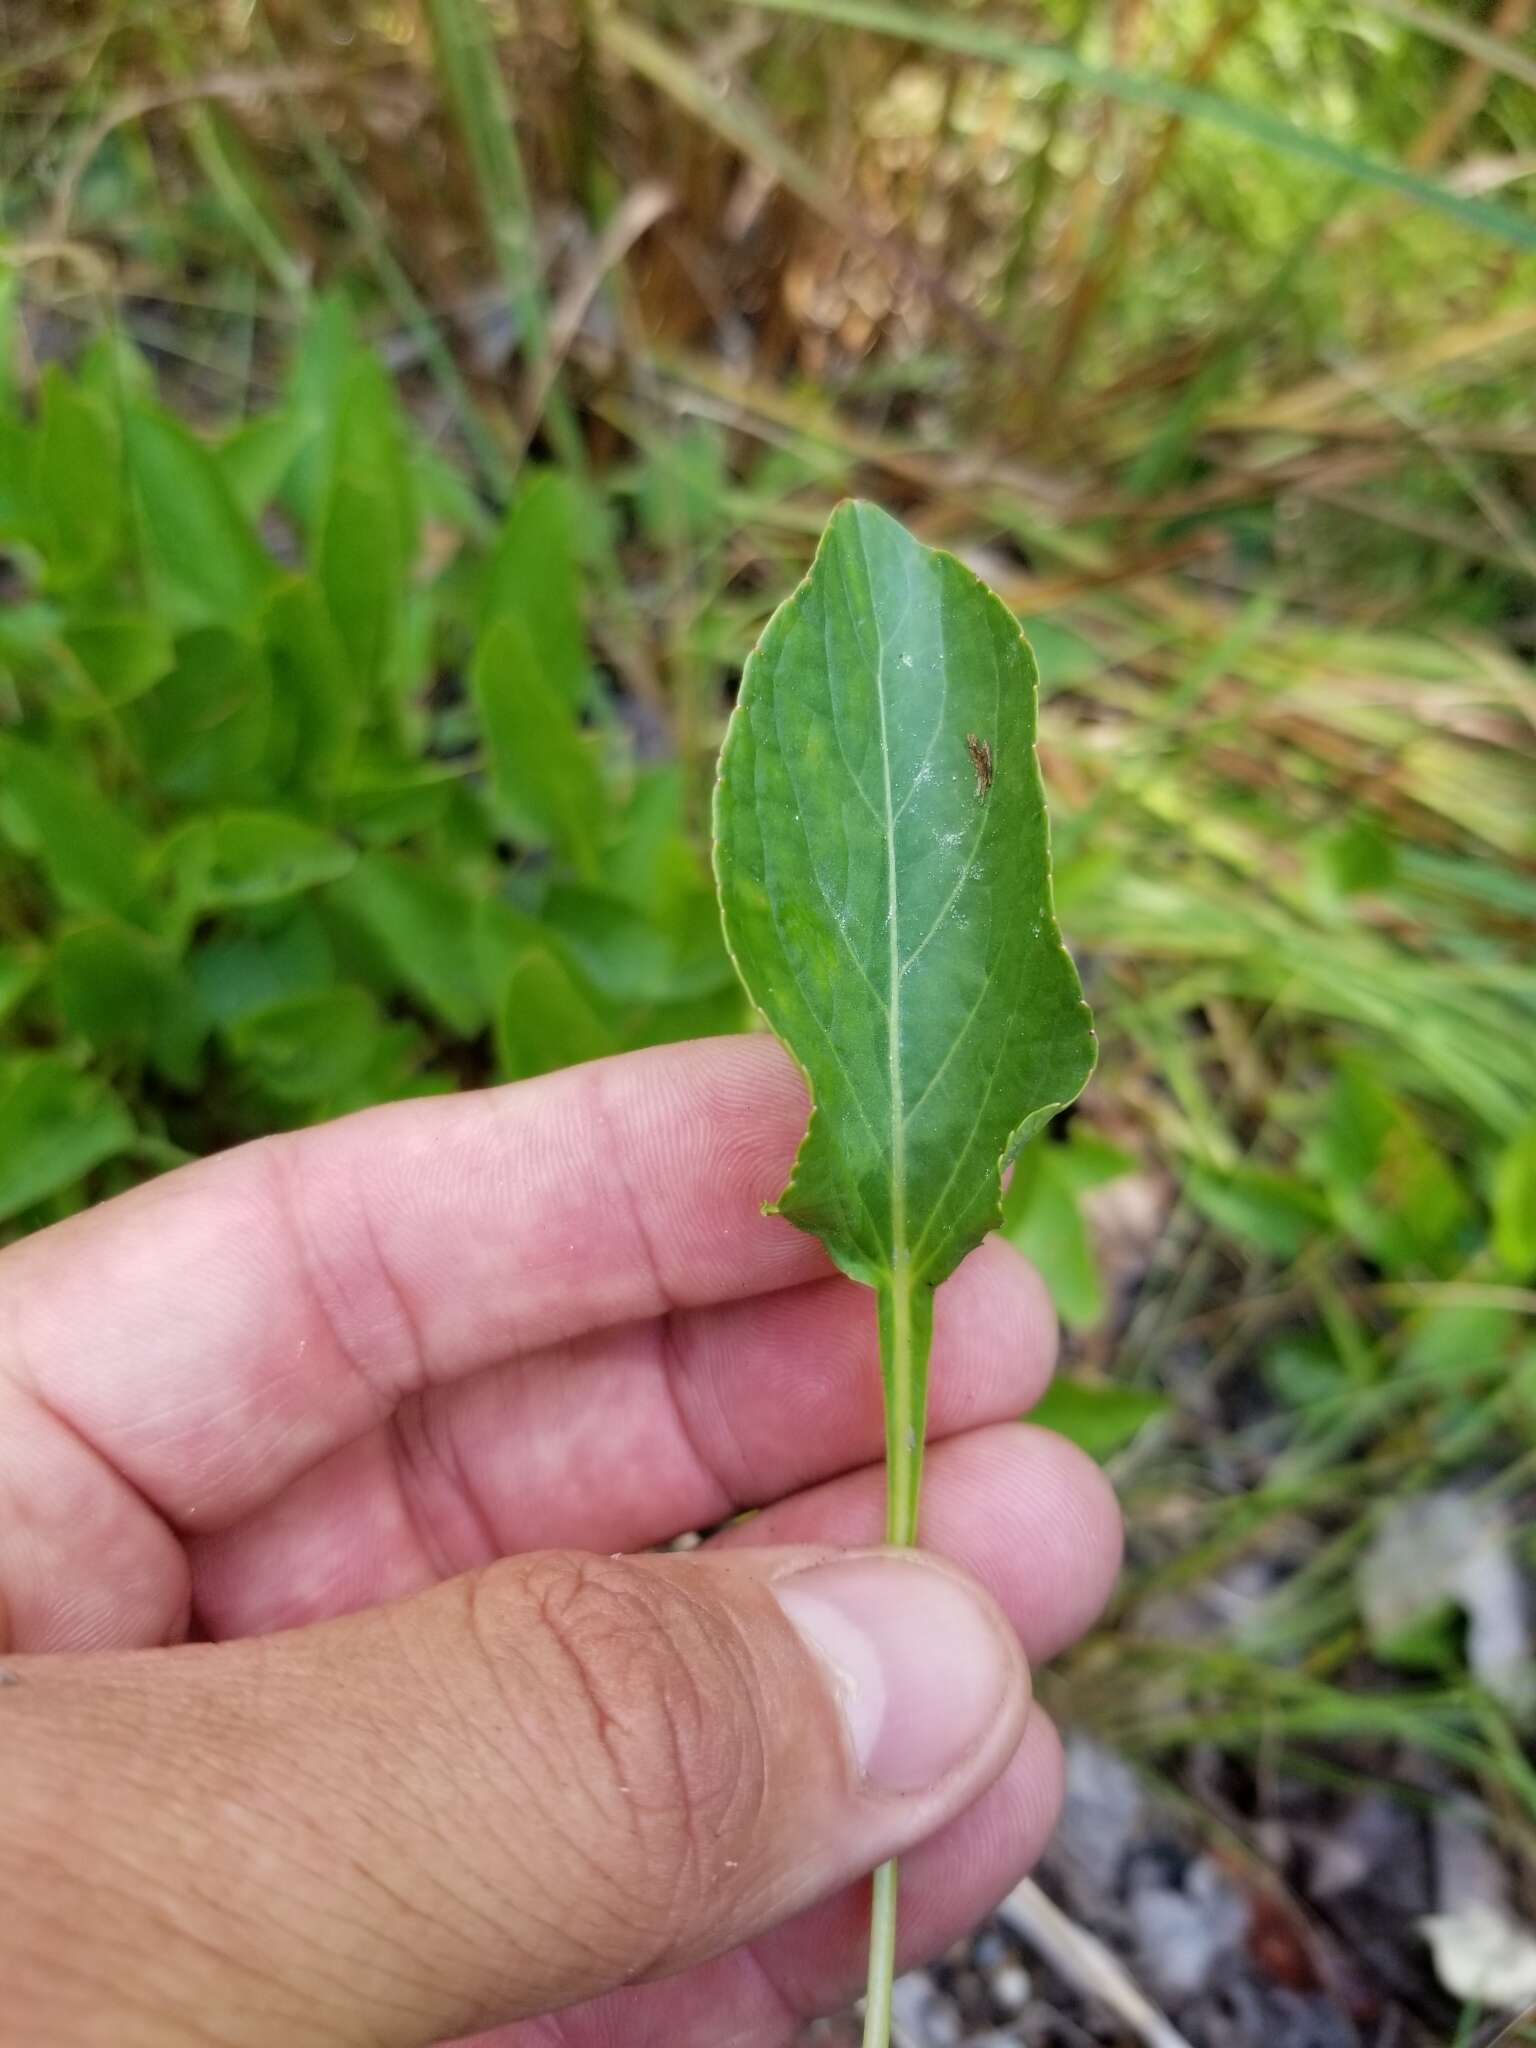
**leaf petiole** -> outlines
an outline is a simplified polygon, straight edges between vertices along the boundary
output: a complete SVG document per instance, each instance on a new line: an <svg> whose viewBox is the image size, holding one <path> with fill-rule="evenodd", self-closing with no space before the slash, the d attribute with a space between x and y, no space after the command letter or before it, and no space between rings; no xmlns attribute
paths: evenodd
<svg viewBox="0 0 1536 2048"><path fill-rule="evenodd" d="M933 1319L933 1287L913 1276L910 1266L902 1261L877 1287L879 1338L886 1424L887 1482L886 1542L903 1546L915 1545L926 1422L927 1378ZM863 2048L889 2048L895 1961L899 1875L893 1859L876 1869L873 1880Z"/></svg>
<svg viewBox="0 0 1536 2048"><path fill-rule="evenodd" d="M928 1366L932 1335L934 1289L915 1277L904 1262L876 1286L879 1339L886 1425L887 1487L886 1542L907 1547L916 1543L919 1497L925 1432Z"/></svg>

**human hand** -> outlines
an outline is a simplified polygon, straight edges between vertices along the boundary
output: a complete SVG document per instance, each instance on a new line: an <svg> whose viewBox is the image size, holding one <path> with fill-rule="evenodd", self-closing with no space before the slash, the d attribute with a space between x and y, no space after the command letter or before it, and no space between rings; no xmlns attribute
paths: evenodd
<svg viewBox="0 0 1536 2048"><path fill-rule="evenodd" d="M902 1853L902 1949L909 1961L941 1949L984 1913L1039 1852L1059 1801L1059 1752L1019 1657L1048 1658L1092 1621L1118 1561L1118 1516L1099 1473L1065 1443L1012 1421L1043 1390L1054 1342L1041 1283L1004 1244L979 1249L938 1295L924 1538L940 1561L872 1551L882 1528L882 1431L873 1298L829 1269L817 1243L759 1208L781 1188L805 1118L804 1090L777 1046L759 1037L660 1049L484 1094L399 1104L218 1156L17 1244L0 1257L0 2038L34 2043L407 2048L480 2029L497 2048L774 2048L859 1987L871 1866ZM692 1555L618 1556L756 1508Z"/></svg>

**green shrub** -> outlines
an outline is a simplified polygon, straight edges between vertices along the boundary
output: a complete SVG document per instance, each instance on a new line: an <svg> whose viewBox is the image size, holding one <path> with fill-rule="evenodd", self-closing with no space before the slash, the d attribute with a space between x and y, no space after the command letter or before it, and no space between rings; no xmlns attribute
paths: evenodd
<svg viewBox="0 0 1536 2048"><path fill-rule="evenodd" d="M534 1073L599 1053L738 1026L743 1020L699 843L684 830L681 770L643 761L592 659L583 621L586 567L605 545L601 518L564 475L530 470L498 523L408 419L389 377L334 304L315 317L280 404L220 437L204 441L158 405L138 357L99 342L71 376L51 367L32 408L0 419L0 545L9 561L0 643L0 1224L14 1234L181 1155L403 1095Z"/></svg>

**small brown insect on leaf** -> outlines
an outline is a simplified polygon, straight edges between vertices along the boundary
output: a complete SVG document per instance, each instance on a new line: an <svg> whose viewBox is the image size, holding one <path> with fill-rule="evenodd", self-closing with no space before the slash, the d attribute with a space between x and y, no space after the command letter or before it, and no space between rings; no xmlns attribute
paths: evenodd
<svg viewBox="0 0 1536 2048"><path fill-rule="evenodd" d="M985 799L991 787L993 778L993 761L990 743L980 739L973 733L967 733L966 742L969 755L976 777L976 794L979 802Z"/></svg>

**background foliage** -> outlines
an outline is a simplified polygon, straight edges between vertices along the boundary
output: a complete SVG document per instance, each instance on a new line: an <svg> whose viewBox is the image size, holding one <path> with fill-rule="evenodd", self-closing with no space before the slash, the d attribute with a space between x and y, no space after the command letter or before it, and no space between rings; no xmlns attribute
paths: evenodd
<svg viewBox="0 0 1536 2048"><path fill-rule="evenodd" d="M1536 342L1536 67L1523 0L1451 17L1399 0L1055 0L926 10L894 0L781 0L765 9L371 0L79 0L65 9L12 0L0 32L0 551L0 1233L20 1234L176 1161L275 1127L747 1022L720 942L703 838L712 763L741 658L841 493L872 495L974 563L1025 618L1045 679L1042 753L1056 821L1059 911L1095 1003L1104 1052L1082 1109L1020 1163L1007 1226L1046 1271L1073 1340L1054 1418L1114 1464L1135 1534L1119 1615L1058 1677L1057 1704L1177 1787L1199 1822L1261 1868L1275 1783L1468 1792L1528 1912L1536 1900L1529 1677L1478 1652L1477 1586L1454 1557L1384 1601L1381 1560L1415 1502L1470 1499L1483 1552L1527 1574L1536 1443L1536 817L1531 353ZM1412 2040L1493 2038L1475 2008L1437 1987L1407 1926L1400 1977L1373 1963ZM1298 1865L1280 1862L1315 1977L1331 1953Z"/></svg>

